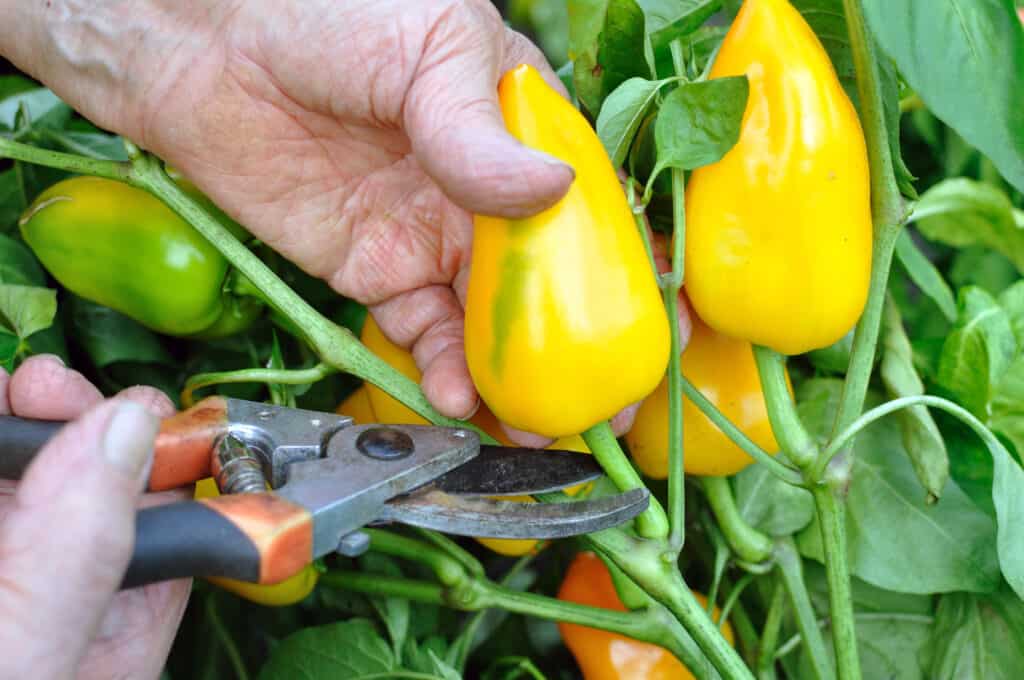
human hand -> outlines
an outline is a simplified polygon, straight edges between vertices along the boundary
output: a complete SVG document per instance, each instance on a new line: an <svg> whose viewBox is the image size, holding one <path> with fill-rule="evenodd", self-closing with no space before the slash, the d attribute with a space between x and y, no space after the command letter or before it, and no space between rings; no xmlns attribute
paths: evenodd
<svg viewBox="0 0 1024 680"><path fill-rule="evenodd" d="M55 420L73 420L39 454L18 484L0 480L0 677L39 678L155 678L160 674L187 602L192 580L178 580L117 592L133 547L134 515L148 469L159 418L174 414L175 408L161 392L147 387L130 388L108 401L80 374L67 368L54 356L36 356L25 361L12 377L0 368L0 413ZM143 506L178 498L178 492L146 495Z"/></svg>

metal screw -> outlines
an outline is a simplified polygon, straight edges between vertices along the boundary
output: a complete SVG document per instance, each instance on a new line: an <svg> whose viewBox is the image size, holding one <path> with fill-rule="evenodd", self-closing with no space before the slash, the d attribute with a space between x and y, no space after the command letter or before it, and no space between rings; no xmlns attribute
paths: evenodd
<svg viewBox="0 0 1024 680"><path fill-rule="evenodd" d="M398 429L387 427L374 427L363 431L356 439L356 448L366 456L380 460L394 460L403 458L413 453L414 445L412 438L406 433Z"/></svg>
<svg viewBox="0 0 1024 680"><path fill-rule="evenodd" d="M370 543L370 536L361 531L354 531L343 536L339 543L336 553L346 557L357 557L363 554L369 549Z"/></svg>
<svg viewBox="0 0 1024 680"><path fill-rule="evenodd" d="M230 434L220 440L214 462L214 475L218 486L222 494L241 493L261 493L266 491L266 481L260 459L251 452L244 442Z"/></svg>

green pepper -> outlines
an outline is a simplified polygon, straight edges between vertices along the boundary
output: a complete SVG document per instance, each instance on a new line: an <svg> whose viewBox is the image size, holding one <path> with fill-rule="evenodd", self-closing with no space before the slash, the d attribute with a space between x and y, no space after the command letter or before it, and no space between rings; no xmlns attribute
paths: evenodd
<svg viewBox="0 0 1024 680"><path fill-rule="evenodd" d="M49 272L62 286L82 297L118 310L157 332L175 336L222 337L245 330L262 312L262 304L254 298L236 296L227 284L230 264L200 233L149 192L116 181L93 177L76 177L55 184L38 196L19 221L23 238ZM223 220L223 214L192 186L181 181L183 188ZM245 233L239 225L225 219L230 229L240 237Z"/></svg>

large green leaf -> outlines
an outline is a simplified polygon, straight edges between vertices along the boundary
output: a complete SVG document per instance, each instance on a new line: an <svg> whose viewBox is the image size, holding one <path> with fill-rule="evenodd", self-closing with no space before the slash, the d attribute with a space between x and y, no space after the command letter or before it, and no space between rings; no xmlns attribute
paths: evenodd
<svg viewBox="0 0 1024 680"><path fill-rule="evenodd" d="M733 481L738 508L745 521L759 530L771 536L788 536L802 529L810 523L814 514L813 498L807 490L792 486L770 473L765 465L751 465L733 477Z"/></svg>
<svg viewBox="0 0 1024 680"><path fill-rule="evenodd" d="M72 337L86 352L97 367L102 368L122 362L173 365L174 361L155 334L132 319L108 307L100 305L79 297L69 295L66 299L69 309Z"/></svg>
<svg viewBox="0 0 1024 680"><path fill-rule="evenodd" d="M653 81L642 78L631 78L614 90L606 99L596 122L596 131L615 168L622 166L633 139L647 112L655 101L658 91L668 80Z"/></svg>
<svg viewBox="0 0 1024 680"><path fill-rule="evenodd" d="M990 592L998 586L999 576L996 548L996 528L991 517L983 512L950 480L942 490L940 502L930 505L925 502L920 485L903 444L901 431L895 419L885 418L864 429L855 439L852 477L847 501L846 524L849 560L852 573L871 584L893 591L922 594L959 591ZM806 382L797 390L801 414L810 429L823 439L829 434L843 384L837 380L814 379ZM796 537L802 553L819 561L823 559L819 525L816 519ZM869 406L878 404L877 396L871 396Z"/></svg>
<svg viewBox="0 0 1024 680"><path fill-rule="evenodd" d="M1020 272L1024 274L1024 212L1015 209L1007 196L995 186L964 178L946 179L932 187L922 195L911 216L920 231L926 238L956 247L979 244L998 251L1014 262Z"/></svg>
<svg viewBox="0 0 1024 680"><path fill-rule="evenodd" d="M661 170L671 167L688 170L719 161L738 141L749 89L745 75L684 84L679 86L665 97L655 124L655 136L657 148L657 163L652 176L657 176Z"/></svg>
<svg viewBox="0 0 1024 680"><path fill-rule="evenodd" d="M573 81L577 98L588 112L595 117L599 114L604 99L630 77L650 77L651 73L645 52L645 16L635 0L568 0L569 20L569 55L573 63Z"/></svg>
<svg viewBox="0 0 1024 680"><path fill-rule="evenodd" d="M987 421L996 387L1015 358L1017 346L1008 314L991 295L978 287L961 289L958 319L953 331L945 340L936 377L936 383L983 422Z"/></svg>
<svg viewBox="0 0 1024 680"><path fill-rule="evenodd" d="M902 230L896 242L896 254L910 277L919 288L934 301L949 322L955 321L957 313L954 294L938 270L920 250L914 242L908 231Z"/></svg>
<svg viewBox="0 0 1024 680"><path fill-rule="evenodd" d="M870 28L883 49L896 63L903 76L931 111L991 159L1009 182L1024 192L1024 32L1010 0L944 0L940 2L922 2L918 0L864 0L863 5Z"/></svg>
<svg viewBox="0 0 1024 680"><path fill-rule="evenodd" d="M1005 588L996 594L983 596L966 593L953 593L945 595L940 599L927 655L931 660L928 677L934 680L961 680L968 678L991 680L1016 680L1024 667L1024 602Z"/></svg>
<svg viewBox="0 0 1024 680"><path fill-rule="evenodd" d="M0 233L0 283L13 284L29 286L44 286L46 282L46 276L32 252L23 243Z"/></svg>
<svg viewBox="0 0 1024 680"><path fill-rule="evenodd" d="M371 622L364 619L351 619L343 622L304 629L290 636L277 645L269 660L260 673L259 680L293 680L298 677L307 680L329 680L337 678L352 680L375 678L386 678L399 668L392 650L376 630Z"/></svg>
<svg viewBox="0 0 1024 680"><path fill-rule="evenodd" d="M24 107L33 126L53 128L62 128L71 117L72 109L49 90L44 88L37 88L12 95L0 101L0 125L13 129L20 108Z"/></svg>

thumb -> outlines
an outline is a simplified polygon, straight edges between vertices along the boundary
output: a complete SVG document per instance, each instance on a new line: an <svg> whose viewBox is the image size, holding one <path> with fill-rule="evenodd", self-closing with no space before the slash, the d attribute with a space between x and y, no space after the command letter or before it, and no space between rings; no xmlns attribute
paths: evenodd
<svg viewBox="0 0 1024 680"><path fill-rule="evenodd" d="M40 452L17 487L11 507L0 525L0 635L4 663L20 668L9 677L72 677L122 579L133 548L136 503L144 484L159 422L141 406L124 399L103 403L77 421L63 428Z"/></svg>
<svg viewBox="0 0 1024 680"><path fill-rule="evenodd" d="M505 30L496 14L493 27L485 17L464 13L449 13L434 32L436 49L428 43L422 64L408 92L403 123L418 162L454 203L471 212L501 217L518 218L530 216L550 207L564 195L574 178L574 170L561 160L525 146L507 132L497 100L498 73Z"/></svg>

